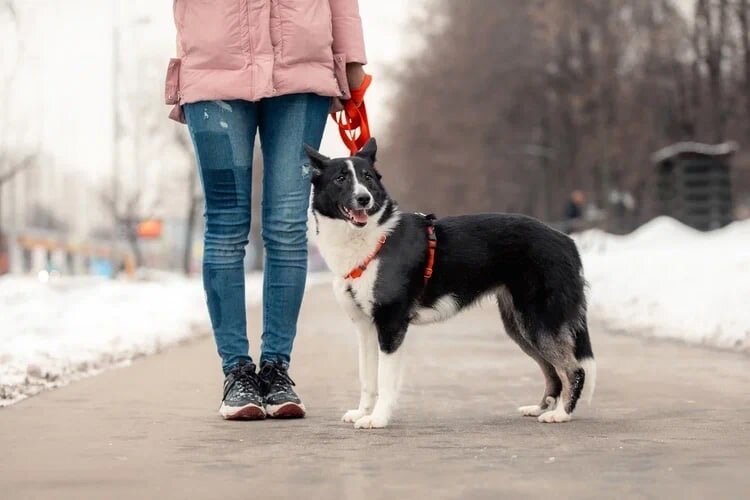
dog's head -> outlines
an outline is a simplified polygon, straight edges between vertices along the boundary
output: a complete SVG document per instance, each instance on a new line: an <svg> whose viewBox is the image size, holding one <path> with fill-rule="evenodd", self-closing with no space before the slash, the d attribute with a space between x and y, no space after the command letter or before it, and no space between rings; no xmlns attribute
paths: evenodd
<svg viewBox="0 0 750 500"><path fill-rule="evenodd" d="M313 190L312 206L314 211L321 216L348 222L352 227L360 229L367 227L372 217L389 204L389 198L381 182L381 176L375 168L377 145L375 139L370 139L367 143L355 156L344 158L328 158L306 144L305 149L311 161Z"/></svg>

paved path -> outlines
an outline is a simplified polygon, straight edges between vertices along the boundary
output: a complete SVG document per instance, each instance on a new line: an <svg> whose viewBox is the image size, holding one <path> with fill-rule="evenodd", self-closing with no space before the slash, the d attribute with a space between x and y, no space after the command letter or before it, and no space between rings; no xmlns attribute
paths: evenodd
<svg viewBox="0 0 750 500"><path fill-rule="evenodd" d="M216 415L221 381L211 339L206 338L0 410L0 496L5 500L20 498L204 498L208 499L257 498L353 499L450 498L740 498L750 490L750 357L608 334L594 325L592 335L599 366L598 390L590 409L584 403L571 424L544 425L515 414L516 405L536 402L542 387L536 366L503 335L495 308L487 306L438 326L413 329L402 404L390 429L358 432L338 418L357 401L355 338L326 286L315 288L307 295L292 373L309 408L309 417L303 421L226 423Z"/></svg>

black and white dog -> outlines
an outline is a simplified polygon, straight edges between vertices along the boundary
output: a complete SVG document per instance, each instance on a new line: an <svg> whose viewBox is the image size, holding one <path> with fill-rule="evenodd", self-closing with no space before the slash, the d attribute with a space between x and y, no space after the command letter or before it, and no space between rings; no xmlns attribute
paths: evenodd
<svg viewBox="0 0 750 500"><path fill-rule="evenodd" d="M540 404L520 407L520 413L548 423L569 421L580 395L590 401L595 385L595 365L587 327L582 263L573 240L534 219L521 215L489 214L446 217L435 221L421 214L401 213L386 191L375 167L376 145L374 138L353 157L331 159L306 146L313 172L313 213L317 226L319 248L333 274L335 296L355 324L359 339L359 374L361 389L359 408L344 413L343 420L359 428L383 428L390 422L398 390L403 349L399 350L410 324L424 324L444 320L488 295L496 297L506 332L541 368L547 384ZM436 240L436 248L430 250L430 240Z"/></svg>

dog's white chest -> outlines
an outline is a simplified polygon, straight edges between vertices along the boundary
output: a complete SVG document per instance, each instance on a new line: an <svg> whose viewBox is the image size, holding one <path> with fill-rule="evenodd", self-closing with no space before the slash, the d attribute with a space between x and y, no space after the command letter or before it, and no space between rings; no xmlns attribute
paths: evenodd
<svg viewBox="0 0 750 500"><path fill-rule="evenodd" d="M371 262L359 278L353 279L335 278L333 285L336 298L349 316L354 321L360 320L364 317L371 318L375 302L374 293L375 282L377 277L377 269L380 263L376 260Z"/></svg>

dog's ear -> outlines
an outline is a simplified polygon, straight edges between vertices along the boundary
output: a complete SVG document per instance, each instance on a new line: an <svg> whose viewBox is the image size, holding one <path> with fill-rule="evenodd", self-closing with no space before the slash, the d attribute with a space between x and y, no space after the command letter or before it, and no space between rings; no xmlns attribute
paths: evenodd
<svg viewBox="0 0 750 500"><path fill-rule="evenodd" d="M373 164L375 163L376 159L377 148L377 144L375 138L370 138L367 142L356 154L356 156L367 159Z"/></svg>
<svg viewBox="0 0 750 500"><path fill-rule="evenodd" d="M304 143L304 149L311 162L312 172L314 178L320 176L323 171L329 165L330 159L320 153L314 148Z"/></svg>

